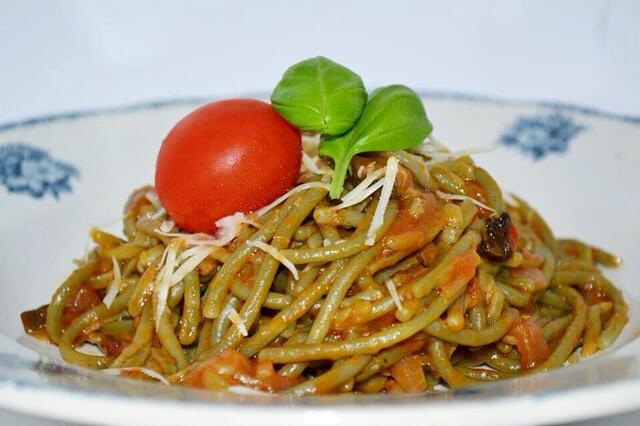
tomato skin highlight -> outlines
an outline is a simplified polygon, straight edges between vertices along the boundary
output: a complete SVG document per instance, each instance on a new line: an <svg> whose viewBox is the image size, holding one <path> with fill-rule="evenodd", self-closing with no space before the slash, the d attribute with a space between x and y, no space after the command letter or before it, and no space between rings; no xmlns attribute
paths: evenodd
<svg viewBox="0 0 640 426"><path fill-rule="evenodd" d="M176 124L163 141L156 163L155 188L161 202L175 223L185 231L215 233L215 221L236 212L248 213L266 205L295 185L300 167L301 157L301 133L285 121L267 103L252 99L230 99L207 104L193 111Z"/></svg>

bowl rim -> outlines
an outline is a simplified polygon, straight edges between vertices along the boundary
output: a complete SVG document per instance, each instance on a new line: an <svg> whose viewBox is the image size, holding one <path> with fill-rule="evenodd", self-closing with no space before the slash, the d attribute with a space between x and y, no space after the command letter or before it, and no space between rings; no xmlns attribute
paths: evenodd
<svg viewBox="0 0 640 426"><path fill-rule="evenodd" d="M154 99L146 99L112 106L75 109L2 122L0 122L0 133L18 128L28 127L60 121L68 121L88 117L165 108L174 106L203 104L209 102L225 98L246 98L269 99L269 93L265 91L257 91L253 92L242 92L230 95L198 96L182 96ZM449 100L492 104L502 106L542 107L578 113L590 116L640 125L640 115L618 113L577 103L523 98L513 98L456 91L417 89L415 91L421 99Z"/></svg>
<svg viewBox="0 0 640 426"><path fill-rule="evenodd" d="M249 404L242 400L220 400L181 398L165 398L146 394L133 397L114 390L87 391L79 387L71 387L42 380L36 382L12 377L0 372L0 394L13 395L22 391L38 391L45 395L61 394L68 398L90 398L100 400L118 400L122 406L155 404L160 401L192 407L204 407L210 410L232 408L242 404L245 409L277 410L284 409L296 413L296 408L320 410L327 409L343 412L362 407L361 403L317 404L298 404L290 408L284 398L278 403L257 404L255 399ZM42 115L0 123L0 135L16 129L35 127L63 121L72 121L90 117L124 114L183 106L193 106L223 98L223 96L186 96L182 97L138 101L110 107L88 108ZM499 97L450 91L416 90L421 99L482 103L508 107L538 107L576 113L640 126L640 115L620 114L577 104L542 100L510 99ZM585 393L596 395L607 389L624 389L640 392L640 376L618 380L614 382L572 388L548 389L538 393L532 392L517 394L500 394L490 397L483 397L480 401L506 402L515 398L529 397L546 398L560 394ZM375 401L377 405L368 406L375 411L392 408L421 408L450 407L452 402L442 398L411 397L407 398L380 399L366 398L370 402ZM454 397L456 407L473 406L477 403L477 394L473 394L473 387L448 392ZM632 398L626 398L609 407L608 413L631 410L640 406L640 401L634 403ZM85 417L74 417L70 414L61 413L55 415L51 407L40 407L30 412L38 412L54 417L87 421ZM0 398L0 406L21 411L26 408L10 398ZM234 97L268 98L268 92L253 92L240 94ZM568 413L563 417L553 417L550 421L567 418L577 419ZM10 343L19 344L10 337L2 334ZM573 366L564 370L576 374ZM607 410L601 410L597 413L603 413ZM588 413L582 417L588 418ZM585 366L584 361L579 364ZM481 384L486 388L488 384Z"/></svg>

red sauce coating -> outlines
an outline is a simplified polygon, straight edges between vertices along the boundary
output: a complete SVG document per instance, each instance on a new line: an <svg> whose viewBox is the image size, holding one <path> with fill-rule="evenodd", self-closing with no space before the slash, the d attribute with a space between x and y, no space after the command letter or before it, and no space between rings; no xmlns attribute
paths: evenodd
<svg viewBox="0 0 640 426"><path fill-rule="evenodd" d="M515 338L520 356L520 366L524 369L530 369L544 362L550 356L550 351L541 329L535 322L529 320L519 319L510 329L509 334Z"/></svg>

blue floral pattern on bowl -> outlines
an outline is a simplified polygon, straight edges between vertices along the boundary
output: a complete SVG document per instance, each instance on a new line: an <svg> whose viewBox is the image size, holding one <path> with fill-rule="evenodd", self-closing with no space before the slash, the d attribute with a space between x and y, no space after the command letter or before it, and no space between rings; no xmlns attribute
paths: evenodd
<svg viewBox="0 0 640 426"><path fill-rule="evenodd" d="M564 153L568 150L569 143L578 133L585 129L585 126L575 123L572 118L557 111L550 113L519 117L507 132L502 135L500 143L504 145L518 147L520 151L527 155L531 155L534 159L541 159L551 152Z"/></svg>
<svg viewBox="0 0 640 426"><path fill-rule="evenodd" d="M79 176L77 169L71 165L54 159L44 150L21 143L0 145L0 184L4 185L9 192L28 194L35 198L41 198L48 193L57 199L62 192L71 192L70 179Z"/></svg>

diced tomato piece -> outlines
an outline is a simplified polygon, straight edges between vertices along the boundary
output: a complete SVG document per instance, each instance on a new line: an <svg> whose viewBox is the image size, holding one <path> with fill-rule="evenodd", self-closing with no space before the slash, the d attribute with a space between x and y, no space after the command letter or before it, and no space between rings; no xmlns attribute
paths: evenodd
<svg viewBox="0 0 640 426"><path fill-rule="evenodd" d="M419 249L428 243L435 237L434 230L441 228L437 224L443 222L443 211L434 195L426 192L422 192L412 197L408 197L401 200L399 211L396 219L385 236L383 241L386 248L392 251L410 251Z"/></svg>
<svg viewBox="0 0 640 426"><path fill-rule="evenodd" d="M300 381L298 378L279 375L275 370L271 361L265 360L259 360L256 366L255 378L260 381L260 386L262 390L273 392L281 392L291 387Z"/></svg>
<svg viewBox="0 0 640 426"><path fill-rule="evenodd" d="M530 369L544 362L549 357L550 351L541 329L535 322L529 320L519 319L510 329L509 334L515 338L518 350L520 354L520 366L524 369Z"/></svg>
<svg viewBox="0 0 640 426"><path fill-rule="evenodd" d="M270 361L253 361L232 349L228 349L215 358L206 361L185 376L184 385L192 387L204 387L203 378L204 373L208 371L213 370L223 378L230 384L239 384L265 391L274 392L279 392L286 389L298 383L303 379L297 378L286 377L278 375Z"/></svg>
<svg viewBox="0 0 640 426"><path fill-rule="evenodd" d="M426 390L427 385L423 368L422 356L418 355L410 355L405 357L390 369L390 373L397 383L407 392L422 392Z"/></svg>

